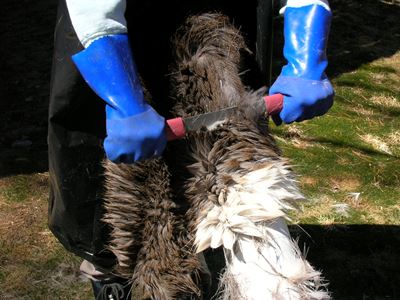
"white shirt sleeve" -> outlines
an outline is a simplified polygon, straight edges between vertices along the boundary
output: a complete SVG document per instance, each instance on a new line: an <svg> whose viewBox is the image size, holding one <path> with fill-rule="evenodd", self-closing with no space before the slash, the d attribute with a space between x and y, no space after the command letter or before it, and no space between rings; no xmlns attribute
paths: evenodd
<svg viewBox="0 0 400 300"><path fill-rule="evenodd" d="M283 14L287 6L288 7L301 7L316 4L316 5L320 5L329 11L330 11L328 0L287 0L287 2L285 6L278 12L281 14Z"/></svg>
<svg viewBox="0 0 400 300"><path fill-rule="evenodd" d="M80 41L85 48L89 46L91 42L98 38L106 35L126 33L127 32L126 21L124 15L126 7L126 0L66 0L69 14L76 33Z"/></svg>

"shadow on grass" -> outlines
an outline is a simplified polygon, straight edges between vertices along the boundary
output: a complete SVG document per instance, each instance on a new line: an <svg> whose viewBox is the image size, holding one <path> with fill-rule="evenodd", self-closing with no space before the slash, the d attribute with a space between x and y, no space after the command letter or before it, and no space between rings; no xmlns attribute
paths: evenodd
<svg viewBox="0 0 400 300"><path fill-rule="evenodd" d="M317 269L321 269L329 284L329 289L333 294L333 299L399 299L400 295L400 226L360 225L333 225L329 226L307 225L299 225L302 227L292 226L291 231L294 237L298 235L300 247L306 246L309 250L307 256L309 260Z"/></svg>
<svg viewBox="0 0 400 300"><path fill-rule="evenodd" d="M329 77L332 78L336 77L343 73L349 72L359 68L362 65L383 57L389 57L396 53L400 48L400 22L397 21L400 14L400 8L399 4L395 5L378 0L329 0L333 15L328 47L328 53L329 65L327 71ZM275 49L276 58L274 68L274 73L279 74L281 66L284 62L281 55L282 49L282 35L281 31L282 25L280 20L275 27L278 39ZM380 72L394 72L391 70L382 68Z"/></svg>
<svg viewBox="0 0 400 300"><path fill-rule="evenodd" d="M328 288L336 300L377 299L399 299L400 295L400 226L358 225L332 225L328 226L312 225L290 226L292 237L299 240L300 249L307 249L307 259L317 270L321 270L326 280L329 284ZM219 274L224 266L224 259L222 251L208 251L206 257L213 275L213 286L212 293L216 292Z"/></svg>
<svg viewBox="0 0 400 300"><path fill-rule="evenodd" d="M4 151L0 151L0 178L5 177L12 175L25 174L29 174L45 172L48 170L48 161L47 150L45 145L41 145L40 149L37 150L32 148L28 149L5 149Z"/></svg>
<svg viewBox="0 0 400 300"><path fill-rule="evenodd" d="M400 48L400 24L397 19L400 14L400 6L387 3L377 0L359 0L355 1L337 0L329 0L333 11L333 16L329 45L328 55L330 60L330 64L328 68L328 73L336 77L340 74L354 70L364 64L383 57L389 57L396 53Z"/></svg>
<svg viewBox="0 0 400 300"><path fill-rule="evenodd" d="M47 129L47 116L51 65L53 46L53 35L56 18L56 9L57 1L51 0L46 0L35 3L24 1L2 0L0 4L0 16L1 22L0 39L2 43L0 50L0 171L0 177L18 174L26 174L47 171L47 147L46 143Z"/></svg>

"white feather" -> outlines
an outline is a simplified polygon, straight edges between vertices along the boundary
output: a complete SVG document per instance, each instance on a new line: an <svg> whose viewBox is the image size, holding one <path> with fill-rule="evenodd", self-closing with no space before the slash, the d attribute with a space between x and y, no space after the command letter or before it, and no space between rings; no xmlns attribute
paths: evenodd
<svg viewBox="0 0 400 300"><path fill-rule="evenodd" d="M228 256L227 265L227 271L231 280L230 284L238 289L237 294L241 296L238 298L232 295L227 298L222 298L231 300L235 299L258 300L283 299L330 299L329 294L324 291L318 291L322 286L320 283L320 273L315 271L301 255L297 245L291 239L285 222L283 218L279 218L273 222L263 224L259 224L260 230L265 231L265 235L268 239L261 242L254 239L242 236L238 239L236 245L233 250L224 249ZM227 290L231 287L225 287Z"/></svg>
<svg viewBox="0 0 400 300"><path fill-rule="evenodd" d="M285 216L285 211L293 209L292 201L305 199L298 190L290 172L284 162L274 162L274 165L269 162L264 167L249 173L244 176L235 175L233 182L237 182L221 192L218 198L218 204L214 205L203 220L198 224L196 233L195 244L198 252L202 251L206 247L216 248L223 244L223 239L230 241L227 245L229 248L232 241L234 243L238 236L243 235L251 236L261 238L263 235L257 228L256 224L262 222ZM224 235L230 235L225 238Z"/></svg>
<svg viewBox="0 0 400 300"><path fill-rule="evenodd" d="M298 247L291 239L285 221L287 211L293 209L296 201L304 200L288 167L283 161L270 162L266 161L264 167L241 176L237 173L233 177L233 184L220 193L218 200L197 227L195 243L198 252L202 251L208 247L215 248L223 245L227 261L227 270L224 276L225 285L222 299L236 300L240 299L253 300L282 299L329 299L329 295L323 291L319 291L320 285L320 273L315 271L302 256Z"/></svg>

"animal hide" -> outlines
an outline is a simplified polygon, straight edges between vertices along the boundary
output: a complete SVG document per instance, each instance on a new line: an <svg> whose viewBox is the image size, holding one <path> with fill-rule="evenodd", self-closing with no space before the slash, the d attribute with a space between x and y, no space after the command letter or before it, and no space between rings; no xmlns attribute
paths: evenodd
<svg viewBox="0 0 400 300"><path fill-rule="evenodd" d="M204 14L189 18L176 34L173 43L175 58L171 70L171 94L174 100L173 114L177 116L187 117L236 105L240 108L236 114L221 124L191 133L184 139L169 144L163 157L131 165L117 165L106 161L106 214L104 219L112 228L110 248L119 261L115 272L133 281L133 299L204 299L204 288L210 280L200 253L208 248L223 247L227 266L221 278L220 299L238 300L291 299L330 299L320 279L320 273L314 270L303 257L297 245L290 237L285 221L287 210L296 209L298 201L304 200L296 185L296 181L286 160L281 155L267 128L267 121L260 106L262 91L249 91L243 85L239 75L240 53L247 50L244 41L238 30L231 25L225 16L218 14Z"/></svg>

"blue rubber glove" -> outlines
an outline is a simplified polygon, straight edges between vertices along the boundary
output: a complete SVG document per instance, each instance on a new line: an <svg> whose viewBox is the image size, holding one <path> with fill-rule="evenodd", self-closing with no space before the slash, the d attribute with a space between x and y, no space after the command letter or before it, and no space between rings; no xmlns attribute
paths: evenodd
<svg viewBox="0 0 400 300"><path fill-rule="evenodd" d="M84 50L73 56L73 60L84 78L90 86L106 103L106 124L107 136L104 142L104 146L107 157L114 162L129 163L161 155L166 145L165 120L145 100L142 87L139 79L133 57L126 34L103 36L94 41Z"/></svg>
<svg viewBox="0 0 400 300"><path fill-rule="evenodd" d="M333 104L334 91L332 86L325 73L327 65L326 48L329 31L331 17L331 13L327 8L317 4L313 4L301 7L293 7L287 6L284 15L284 36L285 40L284 51L284 55L288 62L287 66L284 66L280 75L271 87L269 91L270 95L280 93L284 95L283 108L279 115L272 116L275 124L298 122L325 114Z"/></svg>

